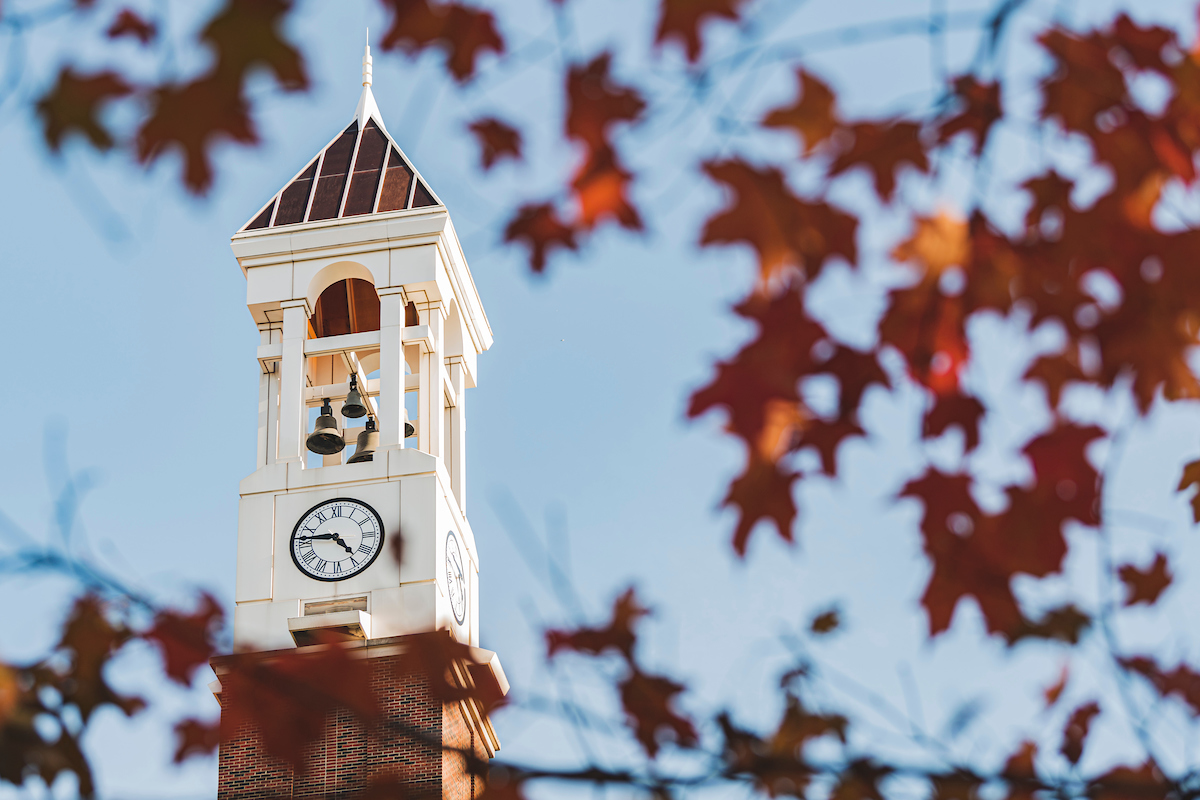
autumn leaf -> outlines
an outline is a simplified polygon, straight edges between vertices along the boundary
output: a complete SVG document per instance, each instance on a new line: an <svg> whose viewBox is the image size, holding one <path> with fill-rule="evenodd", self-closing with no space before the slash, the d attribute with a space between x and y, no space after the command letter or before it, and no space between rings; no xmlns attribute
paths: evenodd
<svg viewBox="0 0 1200 800"><path fill-rule="evenodd" d="M1057 408L1066 384L1084 382L1086 378L1073 351L1069 351L1065 353L1041 356L1033 362L1024 375L1025 380L1041 382L1046 389L1048 402L1051 408Z"/></svg>
<svg viewBox="0 0 1200 800"><path fill-rule="evenodd" d="M1188 666L1182 663L1172 670L1166 672L1153 658L1141 656L1118 659L1121 666L1146 678L1154 687L1162 697L1176 696L1190 707L1193 716L1200 716L1200 674Z"/></svg>
<svg viewBox="0 0 1200 800"><path fill-rule="evenodd" d="M147 45L154 39L157 33L157 28L155 24L146 20L131 9L125 8L120 11L105 34L112 40L126 36L131 36L139 40L142 45Z"/></svg>
<svg viewBox="0 0 1200 800"><path fill-rule="evenodd" d="M1098 703L1090 702L1080 706L1073 711L1068 719L1063 733L1062 754L1073 764L1077 764L1080 760L1092 720L1101 713Z"/></svg>
<svg viewBox="0 0 1200 800"><path fill-rule="evenodd" d="M93 147L102 151L111 149L115 142L112 134L99 118L102 108L113 100L130 94L134 90L123 77L111 70L88 75L77 73L67 65L60 70L56 83L36 104L36 111L42 120L45 140L52 151L58 152L65 137L72 133L79 133L86 137Z"/></svg>
<svg viewBox="0 0 1200 800"><path fill-rule="evenodd" d="M205 591L200 597L197 610L191 614L184 614L174 611L161 611L156 614L151 628L144 634L145 638L156 643L163 654L165 671L168 677L185 686L190 686L196 670L207 665L210 658L216 654L215 636L224 621L224 613L218 602Z"/></svg>
<svg viewBox="0 0 1200 800"><path fill-rule="evenodd" d="M521 205L505 229L503 240L507 243L524 242L530 249L530 267L534 273L543 273L548 256L553 250L561 248L575 251L578 247L575 228L563 221L554 205L550 203Z"/></svg>
<svg viewBox="0 0 1200 800"><path fill-rule="evenodd" d="M1122 766L1116 767L1089 782L1086 792L1087 797L1097 800L1165 800L1169 797L1178 796L1174 791L1153 759L1149 759L1137 768Z"/></svg>
<svg viewBox="0 0 1200 800"><path fill-rule="evenodd" d="M956 78L953 84L953 95L961 104L960 112L942 122L938 127L938 141L945 143L961 133L968 133L973 139L973 152L977 155L984 149L992 127L1003 115L1001 104L1001 88L998 82L981 83L974 76L966 75Z"/></svg>
<svg viewBox="0 0 1200 800"><path fill-rule="evenodd" d="M835 106L835 95L828 86L803 68L798 68L797 73L801 93L793 105L774 109L766 114L761 123L764 127L790 129L800 138L804 155L808 156L820 145L829 140L839 126Z"/></svg>
<svg viewBox="0 0 1200 800"><path fill-rule="evenodd" d="M1056 27L1038 37L1038 42L1052 55L1057 67L1042 83L1044 102L1042 112L1043 118L1059 120L1066 129L1087 134L1097 132L1096 121L1100 113L1123 103L1126 98L1126 86L1123 74L1109 59L1111 45L1102 34L1095 32L1081 36Z"/></svg>
<svg viewBox="0 0 1200 800"><path fill-rule="evenodd" d="M1067 664L1063 664L1059 677L1055 683L1044 690L1043 695L1045 702L1045 706L1048 708L1056 704L1065 689L1069 679L1070 672Z"/></svg>
<svg viewBox="0 0 1200 800"><path fill-rule="evenodd" d="M1163 591L1171 584L1173 577L1168 565L1167 557L1162 553L1158 553L1153 563L1144 571L1131 564L1121 566L1118 570L1118 576L1128 589L1124 605L1131 606L1140 603L1154 605Z"/></svg>
<svg viewBox="0 0 1200 800"><path fill-rule="evenodd" d="M926 271L935 275L940 275L951 267L967 265L970 257L970 240L968 233L967 221L954 212L944 209L933 217L918 217L915 221L915 229L911 237L894 248L891 255L897 261L915 261L923 265Z"/></svg>
<svg viewBox="0 0 1200 800"><path fill-rule="evenodd" d="M227 0L226 5L213 17L200 34L200 40L210 45L216 53L216 60L210 72L212 78L223 85L227 91L240 93L249 73L257 69L268 69L286 92L308 89L309 81L303 57L298 49L281 35L281 31L293 5L291 0Z"/></svg>
<svg viewBox="0 0 1200 800"><path fill-rule="evenodd" d="M454 676L457 667L464 667L469 673L471 665L478 664L469 645L457 641L445 629L411 636L405 653L406 657L398 662L396 672L400 676L416 674L421 676L429 696L441 703L455 703L470 700L477 704L484 713L489 713L505 701L503 695L486 693L484 687L457 680Z"/></svg>
<svg viewBox="0 0 1200 800"><path fill-rule="evenodd" d="M1036 743L1032 741L1024 741L1014 753L1007 759L1001 775L1008 782L1008 792L1005 800L1036 800L1036 791L1040 786L1037 777L1035 762L1038 748Z"/></svg>
<svg viewBox="0 0 1200 800"><path fill-rule="evenodd" d="M173 758L174 763L178 764L193 756L207 756L217 751L220 741L221 726L219 720L207 722L192 718L188 718L177 723L174 728L177 741L177 746Z"/></svg>
<svg viewBox="0 0 1200 800"><path fill-rule="evenodd" d="M958 427L963 433L967 453L973 450L980 444L979 423L985 412L985 408L978 399L957 391L952 393L935 396L933 405L924 417L922 432L923 437L928 438L940 436L951 427Z"/></svg>
<svg viewBox="0 0 1200 800"><path fill-rule="evenodd" d="M629 586L614 602L611 620L602 628L584 626L571 630L552 629L545 632L549 658L564 649L597 656L611 649L620 653L627 659L632 659L636 637L633 626L642 618L649 615L650 611L639 603L634 588Z"/></svg>
<svg viewBox="0 0 1200 800"><path fill-rule="evenodd" d="M690 62L695 62L700 58L702 47L700 29L704 22L711 18L735 21L739 20L739 9L746 0L660 0L660 15L654 42L660 46L671 40L677 40L685 46L687 57Z"/></svg>
<svg viewBox="0 0 1200 800"><path fill-rule="evenodd" d="M245 100L222 82L210 77L186 84L161 87L152 94L152 110L139 131L137 139L137 157L143 164L152 162L168 151L178 151L184 159L184 182L188 189L199 195L211 187L213 176L210 151L222 138L249 145L260 141L249 115L249 108Z"/></svg>
<svg viewBox="0 0 1200 800"><path fill-rule="evenodd" d="M611 73L612 57L611 52L603 52L585 65L575 65L570 68L566 82L567 111L564 128L567 137L583 144L590 151L612 149L611 137L614 125L633 123L640 119L647 105L638 89L616 83Z"/></svg>
<svg viewBox="0 0 1200 800"><path fill-rule="evenodd" d="M698 741L696 729L690 720L676 712L672 707L675 696L684 691L686 687L662 676L647 675L632 664L630 674L618 684L622 704L636 739L651 758L656 758L662 741L670 741L680 747L693 747Z"/></svg>
<svg viewBox="0 0 1200 800"><path fill-rule="evenodd" d="M809 629L813 634L822 635L830 633L838 629L841 624L840 615L837 608L831 608L816 615L810 622Z"/></svg>
<svg viewBox="0 0 1200 800"><path fill-rule="evenodd" d="M1036 639L1062 642L1072 645L1077 644L1085 631L1090 627L1092 621L1090 617L1073 604L1069 603L1049 610L1038 620L1021 619L1017 626L1006 633L1006 637L1010 645L1029 639Z"/></svg>
<svg viewBox="0 0 1200 800"><path fill-rule="evenodd" d="M493 117L479 118L468 125L468 129L476 138L480 146L481 156L481 165L484 170L490 170L500 159L507 158L520 161L522 154L522 140L520 132L507 124Z"/></svg>
<svg viewBox="0 0 1200 800"><path fill-rule="evenodd" d="M505 44L497 28L494 15L487 11L476 9L457 3L435 3L428 0L382 0L391 13L391 25L380 44L384 50L400 49L413 56L433 46L446 52L446 68L460 84L475 76L478 58L488 51L501 55L505 52Z"/></svg>
<svg viewBox="0 0 1200 800"><path fill-rule="evenodd" d="M810 446L815 448L820 457L822 473L831 477L837 475L837 450L848 437L865 435L865 430L853 419L842 419L828 420L817 418L806 423L800 428L795 447L799 449Z"/></svg>
<svg viewBox="0 0 1200 800"><path fill-rule="evenodd" d="M853 144L835 159L830 168L830 174L837 175L857 167L865 167L872 175L876 192L882 202L891 202L896 184L896 172L905 165L922 172L928 172L929 162L920 135L920 125L902 120L882 123L857 123L849 127L853 135Z"/></svg>
<svg viewBox="0 0 1200 800"><path fill-rule="evenodd" d="M800 475L775 463L752 456L744 470L732 483L722 505L737 508L738 519L733 538L733 547L738 557L744 557L750 534L759 521L768 520L774 523L781 538L790 543L794 540L790 529L798 513L791 489Z"/></svg>
<svg viewBox="0 0 1200 800"><path fill-rule="evenodd" d="M967 769L959 768L947 773L935 774L930 777L932 787L931 800L977 800L980 786L984 783L983 779Z"/></svg>
<svg viewBox="0 0 1200 800"><path fill-rule="evenodd" d="M1192 487L1198 487L1196 492L1192 496L1190 501L1193 511L1193 521L1200 524L1200 459L1188 463L1184 467L1177 491L1182 492Z"/></svg>
<svg viewBox="0 0 1200 800"><path fill-rule="evenodd" d="M629 199L629 188L634 176L620 164L616 151L608 147L591 150L588 158L581 166L571 183L577 203L576 227L589 231L606 219L613 219L626 229L641 230L643 225L640 215Z"/></svg>
<svg viewBox="0 0 1200 800"><path fill-rule="evenodd" d="M110 687L105 677L105 669L110 660L134 634L121 624L115 624L109 619L108 610L102 600L92 595L85 595L77 599L64 627L57 650L68 654L70 666L55 683L64 703L76 705L85 724L98 707L107 704L114 705L130 717L146 705L140 698L121 695Z"/></svg>
<svg viewBox="0 0 1200 800"><path fill-rule="evenodd" d="M713 180L732 190L729 204L706 222L701 237L701 245L748 243L757 253L763 281L769 281L786 268L804 269L808 281L816 279L825 263L832 258L840 257L852 264L857 260L856 237L858 221L855 217L826 203L812 203L796 197L786 184L783 174L775 168L760 169L740 160L704 163L704 172Z"/></svg>
<svg viewBox="0 0 1200 800"><path fill-rule="evenodd" d="M854 760L842 771L830 793L830 800L884 800L878 783L894 771L888 766L876 763L866 757Z"/></svg>

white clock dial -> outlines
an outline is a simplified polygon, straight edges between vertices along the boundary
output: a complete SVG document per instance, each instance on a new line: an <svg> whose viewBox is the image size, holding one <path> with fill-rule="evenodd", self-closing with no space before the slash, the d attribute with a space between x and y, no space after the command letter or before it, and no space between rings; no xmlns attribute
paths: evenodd
<svg viewBox="0 0 1200 800"><path fill-rule="evenodd" d="M461 549L454 532L450 531L447 535L445 549L445 568L447 592L453 614L459 625L464 624L466 613L466 599L467 589L466 570Z"/></svg>
<svg viewBox="0 0 1200 800"><path fill-rule="evenodd" d="M317 580L328 581L343 580L361 573L371 565L382 549L384 534L381 518L373 508L358 500L339 498L319 504L308 511L296 524L290 542L290 552L297 567L305 574Z"/></svg>

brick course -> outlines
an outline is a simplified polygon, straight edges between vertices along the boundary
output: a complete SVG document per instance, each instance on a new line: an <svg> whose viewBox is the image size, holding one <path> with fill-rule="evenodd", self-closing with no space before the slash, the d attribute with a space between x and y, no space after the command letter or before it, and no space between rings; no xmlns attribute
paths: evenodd
<svg viewBox="0 0 1200 800"><path fill-rule="evenodd" d="M264 800L268 798L350 798L359 795L379 781L402 780L406 798L439 797L449 800L471 800L483 793L480 779L466 772L461 754L415 741L382 724L364 726L351 712L339 709L326 716L322 736L306 751L306 768L298 773L287 762L267 756L254 726L242 724L230 740L220 745L218 800ZM418 674L402 675L396 664L404 655L390 655L370 659L372 684L386 720L418 730L448 748L469 748L481 761L489 756L459 703L441 704L431 698L424 677ZM226 675L219 698L223 709L237 702L237 685L224 685L230 678Z"/></svg>

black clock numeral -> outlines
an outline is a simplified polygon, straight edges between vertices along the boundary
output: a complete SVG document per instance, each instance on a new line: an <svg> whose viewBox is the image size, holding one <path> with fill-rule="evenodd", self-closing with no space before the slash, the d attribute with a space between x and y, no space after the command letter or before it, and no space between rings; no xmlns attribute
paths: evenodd
<svg viewBox="0 0 1200 800"><path fill-rule="evenodd" d="M343 507L339 505L340 506L334 506L333 511L333 517L341 518L342 512Z"/></svg>
<svg viewBox="0 0 1200 800"><path fill-rule="evenodd" d="M364 554L369 554L373 548L364 542L358 547L358 552Z"/></svg>
<svg viewBox="0 0 1200 800"><path fill-rule="evenodd" d="M332 562L332 572L335 574L341 574L341 563L337 561Z"/></svg>
<svg viewBox="0 0 1200 800"><path fill-rule="evenodd" d="M318 523L326 522L327 518L323 511L318 511L315 516Z"/></svg>
<svg viewBox="0 0 1200 800"><path fill-rule="evenodd" d="M324 572L328 563L328 562L321 558L317 558L314 568L317 572Z"/></svg>
<svg viewBox="0 0 1200 800"><path fill-rule="evenodd" d="M316 552L312 550L310 545L310 548L301 554L301 559L306 563L310 565L317 559Z"/></svg>

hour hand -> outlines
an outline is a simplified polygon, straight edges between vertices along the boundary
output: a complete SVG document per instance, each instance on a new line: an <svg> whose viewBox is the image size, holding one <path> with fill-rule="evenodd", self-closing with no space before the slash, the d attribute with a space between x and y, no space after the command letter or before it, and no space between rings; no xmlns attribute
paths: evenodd
<svg viewBox="0 0 1200 800"><path fill-rule="evenodd" d="M330 538L334 539L334 542L340 545L349 553L354 553L353 549L337 534L332 534Z"/></svg>

